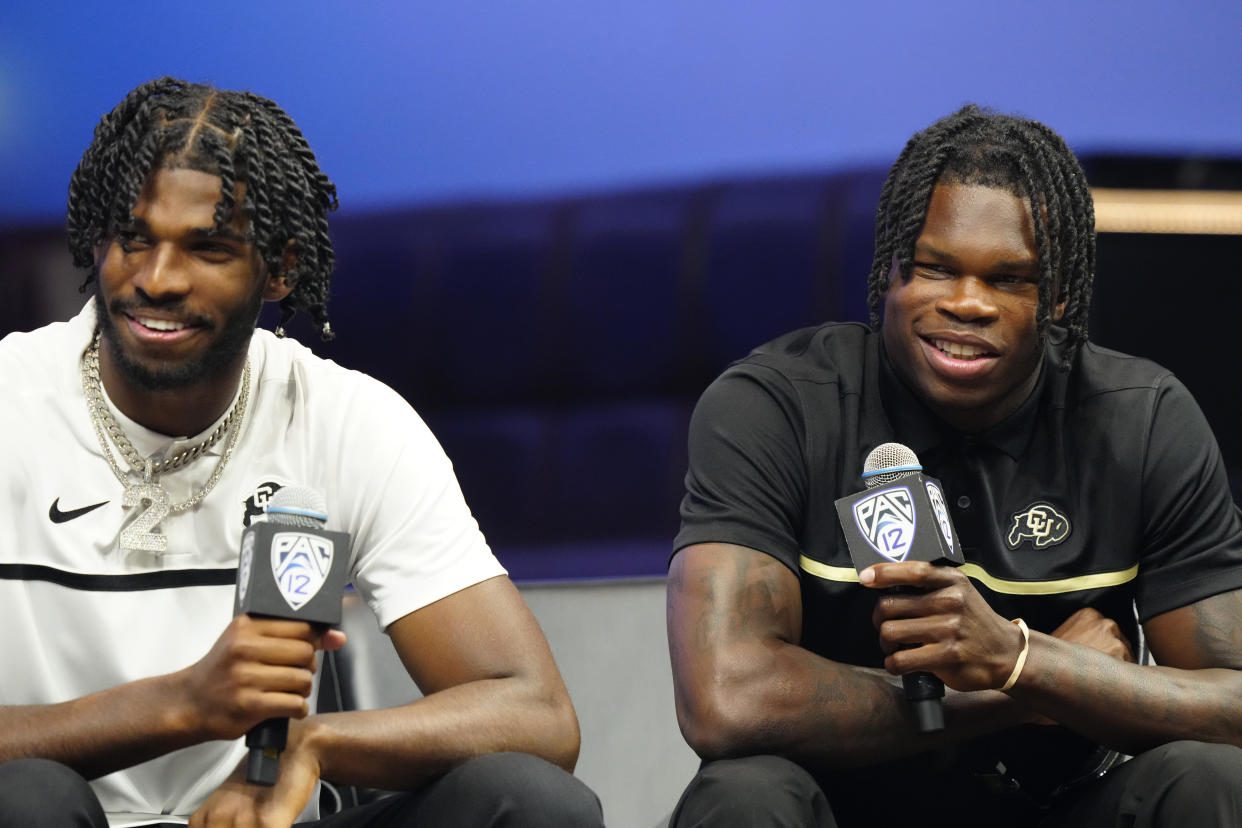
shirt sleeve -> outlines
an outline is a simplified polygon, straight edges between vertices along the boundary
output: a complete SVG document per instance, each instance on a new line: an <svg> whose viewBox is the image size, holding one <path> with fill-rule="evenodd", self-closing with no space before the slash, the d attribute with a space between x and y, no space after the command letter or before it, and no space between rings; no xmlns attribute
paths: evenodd
<svg viewBox="0 0 1242 828"><path fill-rule="evenodd" d="M699 400L691 419L688 442L689 468L686 478L686 492L681 505L681 527L674 544L674 552L691 544L714 542L737 544L770 554L798 573L799 545L808 483L804 419L791 383L773 369L754 365L735 366L710 385Z"/></svg>
<svg viewBox="0 0 1242 828"><path fill-rule="evenodd" d="M1242 523L1230 490L1223 460L1211 428L1188 390L1171 374L1161 383L1156 396L1143 473L1143 504L1144 538L1138 580L1137 606L1142 620L1242 586Z"/></svg>
<svg viewBox="0 0 1242 828"><path fill-rule="evenodd" d="M344 484L341 495L355 517L353 581L384 628L406 614L505 571L491 551L462 494L449 459L427 425L399 395L377 382L365 381L356 396L352 427L337 438L343 442L336 477Z"/></svg>

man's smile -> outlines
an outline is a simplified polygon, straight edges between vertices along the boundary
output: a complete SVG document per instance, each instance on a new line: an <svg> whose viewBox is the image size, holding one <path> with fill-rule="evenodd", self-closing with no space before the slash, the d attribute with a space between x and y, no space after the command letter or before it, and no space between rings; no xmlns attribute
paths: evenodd
<svg viewBox="0 0 1242 828"><path fill-rule="evenodd" d="M186 323L177 321L147 317L139 315L131 315L130 319L142 326L157 331L162 331L169 332L182 330L190 326Z"/></svg>
<svg viewBox="0 0 1242 828"><path fill-rule="evenodd" d="M1000 354L994 349L979 341L963 341L959 339L950 339L940 335L918 338L928 364L937 375L952 382L970 382L978 380L990 373L1000 360Z"/></svg>
<svg viewBox="0 0 1242 828"><path fill-rule="evenodd" d="M189 338L196 332L213 330L209 320L180 306L154 306L135 297L124 300L118 300L111 303L111 315L124 325L137 342L151 344L167 344L180 342Z"/></svg>
<svg viewBox="0 0 1242 828"><path fill-rule="evenodd" d="M135 340L141 343L156 344L167 344L178 343L188 339L203 328L185 321L149 316L139 313L123 313L128 328Z"/></svg>
<svg viewBox="0 0 1242 828"><path fill-rule="evenodd" d="M944 339L933 338L928 340L934 347L946 354L957 359L971 360L976 358L996 355L985 348L970 344L965 344Z"/></svg>

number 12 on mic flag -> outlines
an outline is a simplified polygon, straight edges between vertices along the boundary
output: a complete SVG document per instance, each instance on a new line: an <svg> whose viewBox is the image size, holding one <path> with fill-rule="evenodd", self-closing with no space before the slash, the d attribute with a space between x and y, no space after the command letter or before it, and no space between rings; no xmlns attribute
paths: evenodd
<svg viewBox="0 0 1242 828"><path fill-rule="evenodd" d="M945 505L939 482L918 472L903 477L900 483L875 490L867 490L838 499L835 504L843 533L856 569L860 571L876 563L915 560L937 563L960 564L964 562L959 541Z"/></svg>

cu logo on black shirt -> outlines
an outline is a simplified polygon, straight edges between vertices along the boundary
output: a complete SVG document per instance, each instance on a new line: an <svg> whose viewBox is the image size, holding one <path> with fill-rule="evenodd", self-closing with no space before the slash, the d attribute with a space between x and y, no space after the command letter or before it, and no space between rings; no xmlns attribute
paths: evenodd
<svg viewBox="0 0 1242 828"><path fill-rule="evenodd" d="M1025 540L1030 540L1037 549L1060 543L1068 537L1071 527L1069 519L1051 504L1039 502L1033 504L1024 511L1012 516L1013 523L1008 534L1007 541L1010 548L1015 549Z"/></svg>

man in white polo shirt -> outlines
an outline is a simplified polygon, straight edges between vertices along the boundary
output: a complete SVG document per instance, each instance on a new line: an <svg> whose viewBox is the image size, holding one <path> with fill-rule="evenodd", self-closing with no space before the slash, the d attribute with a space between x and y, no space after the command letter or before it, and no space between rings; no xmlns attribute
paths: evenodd
<svg viewBox="0 0 1242 828"><path fill-rule="evenodd" d="M599 825L599 802L571 775L580 742L575 713L545 639L471 517L444 452L414 411L388 387L254 326L263 301L280 301L283 324L303 310L330 336L325 304L334 260L325 219L337 196L295 123L268 99L164 78L139 86L103 118L71 182L67 233L76 264L89 268L94 297L76 318L0 341L0 379L8 390L0 415L0 487L11 508L0 532L0 825L289 825L301 815L313 817L318 779L406 792L323 820L322 825ZM342 647L344 636L303 622L231 616L240 537L272 492L290 484L312 487L325 495L328 529L351 533L350 576L426 696L397 709L307 715L317 650ZM245 782L241 735L271 717L291 717L289 740L272 787Z"/></svg>

